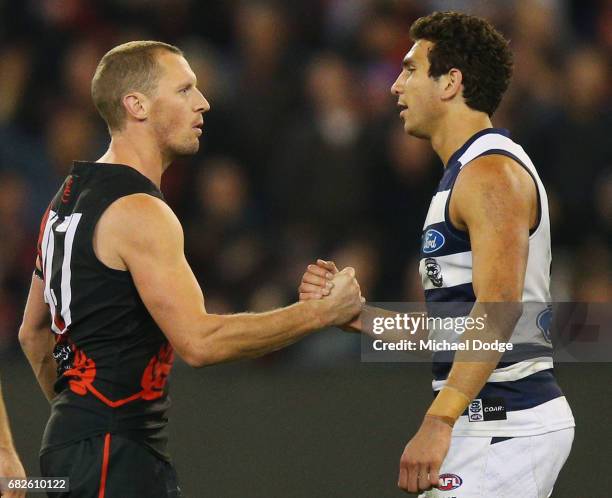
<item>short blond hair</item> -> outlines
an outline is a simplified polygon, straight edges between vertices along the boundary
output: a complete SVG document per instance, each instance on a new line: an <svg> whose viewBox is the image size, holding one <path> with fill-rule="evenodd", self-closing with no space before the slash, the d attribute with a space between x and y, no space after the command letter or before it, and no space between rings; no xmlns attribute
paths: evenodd
<svg viewBox="0 0 612 498"><path fill-rule="evenodd" d="M121 130L125 124L126 112L122 102L124 96L130 92L137 91L149 96L155 91L161 72L161 68L157 60L158 51L166 51L182 56L183 52L178 48L172 45L157 41L132 41L115 47L106 53L99 62L91 86L91 91L94 104L111 132L115 130Z"/></svg>

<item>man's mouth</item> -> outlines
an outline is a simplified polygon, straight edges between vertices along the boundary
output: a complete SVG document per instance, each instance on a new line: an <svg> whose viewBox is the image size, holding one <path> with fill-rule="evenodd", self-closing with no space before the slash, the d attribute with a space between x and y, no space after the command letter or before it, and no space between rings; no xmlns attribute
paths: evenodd
<svg viewBox="0 0 612 498"><path fill-rule="evenodd" d="M202 132L203 122L199 122L192 127L196 132L200 137L202 134Z"/></svg>
<svg viewBox="0 0 612 498"><path fill-rule="evenodd" d="M408 106L400 102L399 101L397 105L400 109L400 115L401 117L403 113L408 110Z"/></svg>

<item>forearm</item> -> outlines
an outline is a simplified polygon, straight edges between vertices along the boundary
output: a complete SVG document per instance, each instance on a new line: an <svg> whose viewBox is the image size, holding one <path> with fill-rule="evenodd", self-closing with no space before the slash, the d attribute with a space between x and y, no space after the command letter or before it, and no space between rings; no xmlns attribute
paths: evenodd
<svg viewBox="0 0 612 498"><path fill-rule="evenodd" d="M246 313L231 315L204 315L199 332L195 335L199 338L195 344L196 362L197 366L260 356L292 344L315 330L322 328L330 324L330 319L322 320L323 303L319 301L306 301L268 312L254 314ZM325 315L329 315L328 309Z"/></svg>
<svg viewBox="0 0 612 498"><path fill-rule="evenodd" d="M397 312L365 304L359 317L346 326L349 330L362 333L376 339L382 340L385 342L398 342L405 339L417 341L428 339L429 331L425 326L427 315L425 312ZM375 328L375 320L377 320ZM413 318L414 320L407 321Z"/></svg>
<svg viewBox="0 0 612 498"><path fill-rule="evenodd" d="M53 357L54 339L48 329L32 331L21 329L19 335L21 346L29 362L43 393L50 402L56 395L53 387L57 377L57 368L56 363Z"/></svg>
<svg viewBox="0 0 612 498"><path fill-rule="evenodd" d="M0 449L14 451L14 445L10 429L10 426L5 406L1 386L0 388Z"/></svg>
<svg viewBox="0 0 612 498"><path fill-rule="evenodd" d="M471 400L477 396L498 364L503 354L500 350L491 348L475 352L473 348L457 351L452 367L446 382L448 389L433 402L428 413L439 416L451 424L460 416ZM472 345L476 339L486 343L492 343L496 341L508 341L521 314L521 303L505 303L501 307L491 303L476 302L470 315L474 320L486 318L483 323L485 324L482 330L470 329L462 335L461 342Z"/></svg>
<svg viewBox="0 0 612 498"><path fill-rule="evenodd" d="M469 345L473 345L475 340L491 344L497 341L504 342L509 341L522 312L522 303L490 303L477 301L469 315L477 324L479 320L485 325L482 330L471 328L462 334L461 341ZM499 349L492 348L475 351L473 347L469 347L456 353L454 362L447 381L448 385L452 385L472 399L478 394L499 362L503 354Z"/></svg>

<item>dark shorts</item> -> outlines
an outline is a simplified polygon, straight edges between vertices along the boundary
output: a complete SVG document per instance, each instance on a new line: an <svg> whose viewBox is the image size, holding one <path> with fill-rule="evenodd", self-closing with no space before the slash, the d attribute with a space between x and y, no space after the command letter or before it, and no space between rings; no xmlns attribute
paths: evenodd
<svg viewBox="0 0 612 498"><path fill-rule="evenodd" d="M144 446L132 440L116 435L107 434L84 439L68 446L48 451L40 456L41 474L45 477L69 477L70 492L48 493L51 498L137 498L149 497L154 498L178 498L182 496L178 484L175 470L171 464L159 458Z"/></svg>

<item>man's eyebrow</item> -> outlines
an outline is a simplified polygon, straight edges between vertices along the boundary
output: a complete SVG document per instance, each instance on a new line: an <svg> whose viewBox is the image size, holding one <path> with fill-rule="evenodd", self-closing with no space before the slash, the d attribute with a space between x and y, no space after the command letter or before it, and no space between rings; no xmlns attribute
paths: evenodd
<svg viewBox="0 0 612 498"><path fill-rule="evenodd" d="M191 80L186 80L182 82L179 86L179 88L191 88L197 86L197 80L193 80L189 79Z"/></svg>

